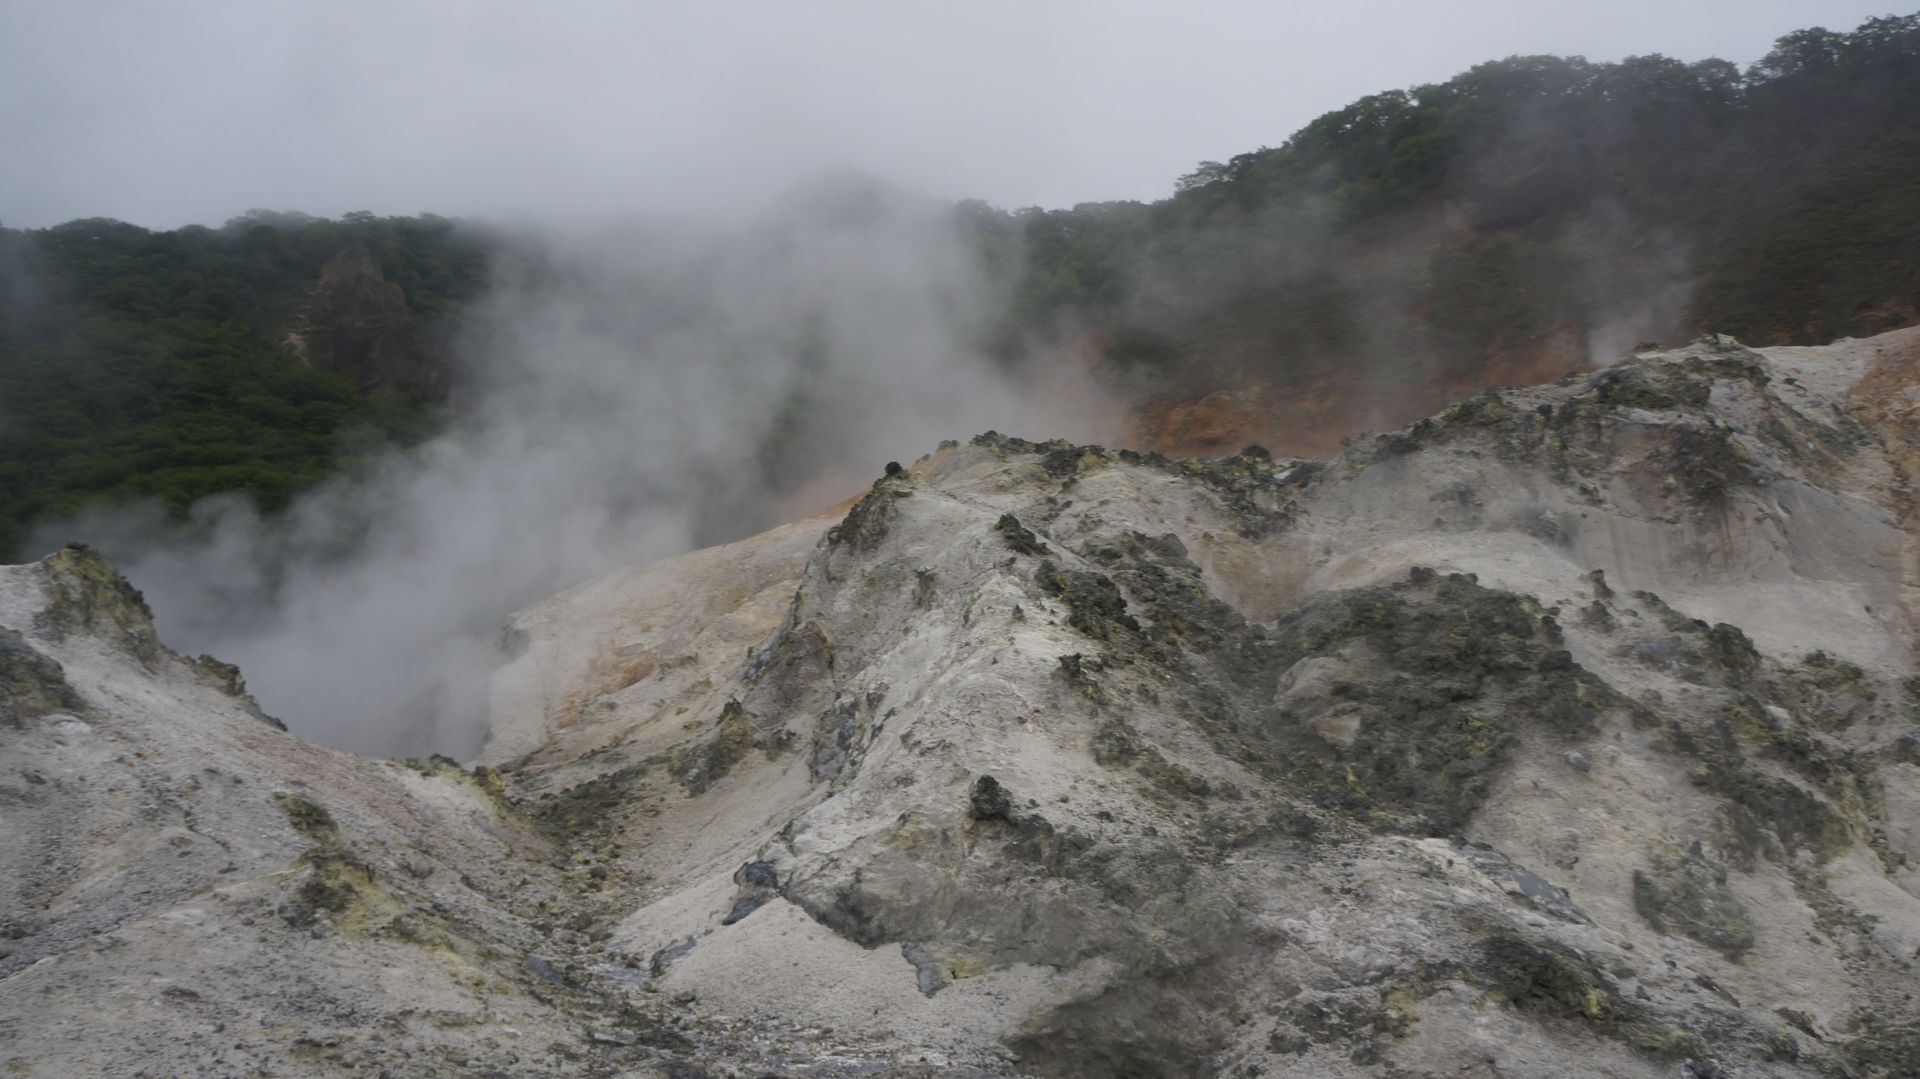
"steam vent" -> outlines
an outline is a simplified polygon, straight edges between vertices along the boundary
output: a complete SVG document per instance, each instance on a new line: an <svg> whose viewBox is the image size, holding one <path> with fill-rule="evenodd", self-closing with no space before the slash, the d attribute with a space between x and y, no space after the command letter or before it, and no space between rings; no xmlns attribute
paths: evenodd
<svg viewBox="0 0 1920 1079"><path fill-rule="evenodd" d="M584 583L513 615L491 683L488 740L477 761L369 759L306 742L260 711L234 666L170 652L140 595L86 547L0 570L0 1054L8 1076L1068 1077L1347 1076L1887 1077L1920 1075L1920 687L1914 664L1920 328L1822 346L1750 349L1723 335L1544 384L1482 392L1397 431L1355 438L1326 460L1282 459L1261 449L1191 461L987 433L881 475L848 510Z"/></svg>

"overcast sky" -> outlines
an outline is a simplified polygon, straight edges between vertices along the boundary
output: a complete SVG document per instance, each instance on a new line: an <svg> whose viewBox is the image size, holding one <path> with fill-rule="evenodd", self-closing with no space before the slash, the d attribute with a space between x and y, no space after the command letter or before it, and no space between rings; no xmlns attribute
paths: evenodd
<svg viewBox="0 0 1920 1079"><path fill-rule="evenodd" d="M1778 35L1814 24L1845 31L1886 7L1829 0L1628 0L1548 4L1535 0L1435 0L1325 3L970 0L964 2L493 0L0 0L0 223L20 227L105 215L156 227L219 222L250 208L532 217L727 209L824 170L857 168L948 197L980 197L1004 206L1163 197L1196 162L1277 143L1315 116L1370 92L1443 79L1480 61L1521 53L1579 54L1598 60L1648 53L1753 62Z"/></svg>

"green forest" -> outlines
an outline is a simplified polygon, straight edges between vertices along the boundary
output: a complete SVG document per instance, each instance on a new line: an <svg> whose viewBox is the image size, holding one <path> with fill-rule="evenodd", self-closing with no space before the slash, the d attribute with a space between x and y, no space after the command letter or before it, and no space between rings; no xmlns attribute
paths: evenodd
<svg viewBox="0 0 1920 1079"><path fill-rule="evenodd" d="M279 509L298 491L391 444L417 441L436 423L431 404L361 394L349 378L299 362L280 342L322 266L345 246L368 250L423 319L445 314L476 295L486 279L487 245L452 222L436 218L382 219L359 213L337 221L255 212L215 229L193 227L159 233L112 220L81 220L38 231L0 230L0 556L16 549L34 522L72 514L88 502L156 498L178 513L207 495L230 492L249 497L267 511Z"/></svg>
<svg viewBox="0 0 1920 1079"><path fill-rule="evenodd" d="M1643 56L1609 64L1542 55L1487 62L1446 82L1375 94L1315 120L1277 146L1197 165L1164 200L1007 211L972 201L954 207L957 224L1002 284L1003 302L980 337L1007 365L1072 335L1094 333L1107 360L1147 381L1287 379L1340 369L1428 379L1475 367L1490 353L1592 345L1593 326L1608 320L1654 335L1717 330L1754 343L1813 343L1913 323L1920 300L1920 15L1873 19L1849 33L1815 29L1789 34L1753 66ZM361 252L403 299L408 340L449 337L463 306L484 292L499 233L439 217L312 216L255 211L218 227L156 231L98 218L36 230L0 229L0 559L14 554L33 525L99 502L155 497L178 513L209 494L234 492L274 511L304 488L436 429L445 395L372 392L349 372L306 360L285 343L324 269L345 251Z"/></svg>
<svg viewBox="0 0 1920 1079"><path fill-rule="evenodd" d="M1597 296L1626 306L1683 290L1691 297L1669 320L1676 332L1709 328L1756 343L1815 343L1910 322L1920 287L1920 15L1872 19L1850 34L1813 28L1788 35L1752 67L1644 56L1613 63L1530 55L1483 64L1446 82L1375 94L1317 119L1279 145L1200 164L1160 203L1108 203L1004 214L976 204L965 208L990 256L1015 267L1019 282L999 333L1006 346L1062 323L1108 327L1118 359L1165 364L1235 330L1269 340L1273 363L1300 363L1302 352L1405 354L1409 341L1364 339L1382 293L1442 362L1470 362L1498 339L1580 323Z"/></svg>

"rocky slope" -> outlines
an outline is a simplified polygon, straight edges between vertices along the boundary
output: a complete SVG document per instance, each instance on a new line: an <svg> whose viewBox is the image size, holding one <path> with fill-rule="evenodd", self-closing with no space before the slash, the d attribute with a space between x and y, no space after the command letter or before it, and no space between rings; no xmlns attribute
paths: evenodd
<svg viewBox="0 0 1920 1079"><path fill-rule="evenodd" d="M1262 450L1195 462L986 434L883 477L849 512L586 584L521 613L506 627L485 764L371 761L299 741L259 715L231 667L169 653L135 594L85 550L0 571L0 911L0 1052L12 1074L1088 1075L1910 1075L1920 1057L1920 689L1913 663L1916 549L1909 488L1920 331L1830 346L1752 351L1722 337L1546 385L1486 392L1399 432L1357 438L1329 460L1278 460Z"/></svg>

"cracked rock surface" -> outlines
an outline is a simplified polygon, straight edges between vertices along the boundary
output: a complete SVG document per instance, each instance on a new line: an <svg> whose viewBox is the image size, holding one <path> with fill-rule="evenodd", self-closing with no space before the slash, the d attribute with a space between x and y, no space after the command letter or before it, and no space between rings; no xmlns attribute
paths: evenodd
<svg viewBox="0 0 1920 1079"><path fill-rule="evenodd" d="M1920 330L1823 347L1752 350L1720 337L1548 385L1489 391L1400 431L1360 437L1328 461L1279 460L1255 446L1230 459L1189 461L987 433L881 477L848 512L589 582L515 615L494 681L491 738L479 763L374 761L306 743L264 717L231 667L166 651L138 595L83 549L0 574L0 1064L24 1075L1240 1076L1898 1076L1920 1057L1920 707L1912 614L1920 567L1909 480Z"/></svg>

